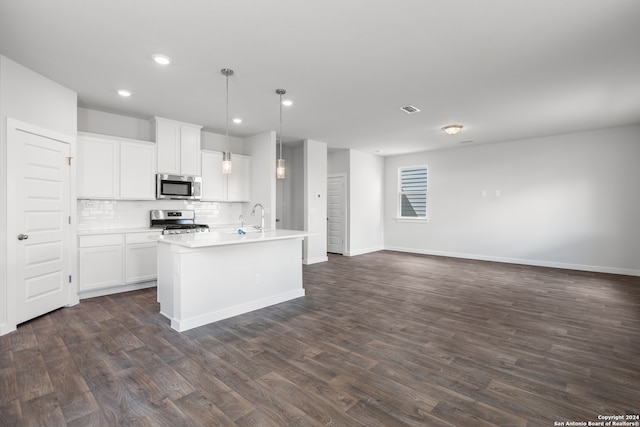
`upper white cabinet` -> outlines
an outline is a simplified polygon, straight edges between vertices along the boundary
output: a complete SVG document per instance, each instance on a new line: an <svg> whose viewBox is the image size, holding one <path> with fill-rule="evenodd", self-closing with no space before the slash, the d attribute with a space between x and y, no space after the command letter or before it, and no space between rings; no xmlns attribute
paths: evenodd
<svg viewBox="0 0 640 427"><path fill-rule="evenodd" d="M77 193L79 198L100 199L118 199L151 200L155 199L156 151L156 143L81 132L78 134L77 155Z"/></svg>
<svg viewBox="0 0 640 427"><path fill-rule="evenodd" d="M221 169L222 159L222 153L214 151L202 150L202 201L223 201L246 202L250 201L251 197L251 157L235 154L232 155L232 173L227 175L222 173Z"/></svg>
<svg viewBox="0 0 640 427"><path fill-rule="evenodd" d="M163 118L155 117L153 120L155 125L154 128L158 151L157 156L157 162L158 172L163 173L191 175L201 176L200 137L201 126L185 123Z"/></svg>
<svg viewBox="0 0 640 427"><path fill-rule="evenodd" d="M155 199L156 151L156 144L144 142L120 141L120 198L125 199Z"/></svg>
<svg viewBox="0 0 640 427"><path fill-rule="evenodd" d="M89 198L110 199L117 198L119 194L119 166L120 146L118 141L94 135L79 133L77 147L77 194L79 198Z"/></svg>

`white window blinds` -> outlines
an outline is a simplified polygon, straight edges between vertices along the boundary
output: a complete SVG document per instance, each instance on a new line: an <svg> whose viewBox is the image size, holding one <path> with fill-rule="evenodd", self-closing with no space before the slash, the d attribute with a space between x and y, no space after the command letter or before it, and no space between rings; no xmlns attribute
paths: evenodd
<svg viewBox="0 0 640 427"><path fill-rule="evenodd" d="M426 166L414 166L412 167L404 167L399 169L399 216L403 218L427 218L427 184L428 172Z"/></svg>

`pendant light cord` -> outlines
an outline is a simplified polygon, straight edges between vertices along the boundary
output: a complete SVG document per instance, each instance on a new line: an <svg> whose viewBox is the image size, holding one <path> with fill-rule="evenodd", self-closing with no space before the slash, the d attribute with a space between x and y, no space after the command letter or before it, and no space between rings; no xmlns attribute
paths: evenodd
<svg viewBox="0 0 640 427"><path fill-rule="evenodd" d="M282 159L282 140L283 136L282 129L282 94L280 94L280 103L279 107L280 111L280 159Z"/></svg>

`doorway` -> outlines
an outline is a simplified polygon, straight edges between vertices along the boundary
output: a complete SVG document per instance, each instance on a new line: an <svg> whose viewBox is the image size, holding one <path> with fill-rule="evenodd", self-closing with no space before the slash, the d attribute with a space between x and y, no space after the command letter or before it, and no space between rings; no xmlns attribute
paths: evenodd
<svg viewBox="0 0 640 427"><path fill-rule="evenodd" d="M8 238L7 249L8 281L14 304L13 320L18 324L69 304L74 293L71 287L71 256L73 248L71 234L71 137L14 120L7 119L8 174L7 205L7 226Z"/></svg>
<svg viewBox="0 0 640 427"><path fill-rule="evenodd" d="M328 175L327 186L327 252L339 254L344 254L345 250L346 234L346 184L345 186L346 177L344 174Z"/></svg>

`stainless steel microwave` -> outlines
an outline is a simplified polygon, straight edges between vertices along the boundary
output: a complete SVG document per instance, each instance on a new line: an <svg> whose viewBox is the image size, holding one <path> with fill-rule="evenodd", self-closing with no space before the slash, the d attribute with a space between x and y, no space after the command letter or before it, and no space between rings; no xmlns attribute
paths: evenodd
<svg viewBox="0 0 640 427"><path fill-rule="evenodd" d="M161 174L157 174L156 187L156 198L159 199L197 200L201 199L202 180L201 176Z"/></svg>

